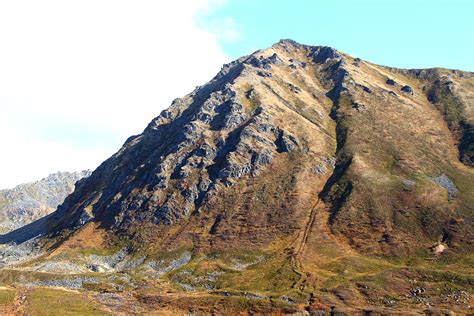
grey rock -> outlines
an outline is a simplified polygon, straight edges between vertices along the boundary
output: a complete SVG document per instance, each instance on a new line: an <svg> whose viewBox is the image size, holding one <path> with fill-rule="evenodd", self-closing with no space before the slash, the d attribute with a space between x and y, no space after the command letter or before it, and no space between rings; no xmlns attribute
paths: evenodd
<svg viewBox="0 0 474 316"><path fill-rule="evenodd" d="M80 216L77 222L78 227L79 226L82 226L89 222L93 219L93 215L92 217L87 211L83 209L81 212Z"/></svg>
<svg viewBox="0 0 474 316"><path fill-rule="evenodd" d="M314 173L318 175L326 175L330 173L335 167L336 159L333 157L327 157L322 159L320 163L312 167L311 170Z"/></svg>
<svg viewBox="0 0 474 316"><path fill-rule="evenodd" d="M80 172L58 172L38 181L19 185L11 189L0 190L0 233L5 233L13 230L30 223L56 210L57 206L63 202L67 195L73 192L75 187L75 183L91 174L90 170L85 170Z"/></svg>
<svg viewBox="0 0 474 316"><path fill-rule="evenodd" d="M164 110L160 113L160 117L165 118L167 118L168 119L173 117L172 112L168 110Z"/></svg>
<svg viewBox="0 0 474 316"><path fill-rule="evenodd" d="M372 93L372 91L369 87L363 86L362 87L362 88L365 92L370 93Z"/></svg>
<svg viewBox="0 0 474 316"><path fill-rule="evenodd" d="M275 53L269 57L265 58L261 56L260 57L252 56L248 61L249 64L257 68L265 69L267 70L271 69L271 65L280 64L284 62L278 57L279 56Z"/></svg>
<svg viewBox="0 0 474 316"><path fill-rule="evenodd" d="M299 144L298 140L293 136L286 133L282 131L280 131L280 133L276 141L275 140L275 144L277 147L279 152L289 152L294 150Z"/></svg>
<svg viewBox="0 0 474 316"><path fill-rule="evenodd" d="M0 245L0 268L11 266L25 261L33 259L37 257L43 253L38 242L39 238L33 238L21 243L10 242L12 243Z"/></svg>
<svg viewBox="0 0 474 316"><path fill-rule="evenodd" d="M312 47L311 49L311 53L308 55L313 58L313 62L320 64L324 64L330 60L340 60L342 57L336 50L330 47Z"/></svg>
<svg viewBox="0 0 474 316"><path fill-rule="evenodd" d="M40 281L32 282L27 285L34 286L57 287L61 287L71 289L78 289L82 288L84 284L88 283L89 284L95 284L99 283L99 279L97 278L85 276L79 276L79 277L60 279L56 279Z"/></svg>
<svg viewBox="0 0 474 316"><path fill-rule="evenodd" d="M402 87L401 90L402 91L408 94L413 94L413 91L411 87L407 85L406 85Z"/></svg>
<svg viewBox="0 0 474 316"><path fill-rule="evenodd" d="M200 192L206 192L209 188L212 182L208 179L202 179L199 183L198 188Z"/></svg>
<svg viewBox="0 0 474 316"><path fill-rule="evenodd" d="M258 71L257 74L258 75L265 78L270 78L274 76L271 73L263 71Z"/></svg>
<svg viewBox="0 0 474 316"><path fill-rule="evenodd" d="M212 116L210 114L206 113L199 113L196 118L197 120L201 121L206 124L209 124L212 120Z"/></svg>
<svg viewBox="0 0 474 316"><path fill-rule="evenodd" d="M89 260L92 262L97 263L101 263L108 266L112 268L115 268L120 262L124 260L128 253L127 249L125 248L124 248L112 255L105 256L101 256L93 254L89 256Z"/></svg>
<svg viewBox="0 0 474 316"><path fill-rule="evenodd" d="M78 273L83 272L83 268L78 264L72 262L64 261L45 261L47 262L42 262L38 265L35 265L34 270L35 271L47 272L60 273Z"/></svg>
<svg viewBox="0 0 474 316"><path fill-rule="evenodd" d="M257 124L257 126L256 128L259 133L271 133L276 134L278 129L273 125L269 123L262 123L264 122Z"/></svg>
<svg viewBox="0 0 474 316"><path fill-rule="evenodd" d="M250 100L254 98L255 96L255 90L252 88L248 90L245 94L246 98Z"/></svg>
<svg viewBox="0 0 474 316"><path fill-rule="evenodd" d="M167 273L178 269L185 265L191 260L192 256L191 252L187 251L185 251L179 257L175 259L170 261L161 259L162 260L154 261L148 261L147 266L153 270L153 273L161 276Z"/></svg>
<svg viewBox="0 0 474 316"><path fill-rule="evenodd" d="M406 179L403 179L403 189L408 191L413 189L415 186L415 181L410 180Z"/></svg>
<svg viewBox="0 0 474 316"><path fill-rule="evenodd" d="M229 112L226 115L224 119L223 128L226 129L233 129L237 127L243 122L247 119L247 117L243 109L242 105L234 103L230 106Z"/></svg>
<svg viewBox="0 0 474 316"><path fill-rule="evenodd" d="M196 151L196 156L201 157L207 159L212 159L215 157L216 153L216 149L214 148L210 145L206 143L205 143L199 147Z"/></svg>
<svg viewBox="0 0 474 316"><path fill-rule="evenodd" d="M365 105L360 103L354 102L352 105L352 107L358 111L358 112L362 112L366 109Z"/></svg>
<svg viewBox="0 0 474 316"><path fill-rule="evenodd" d="M230 163L230 164L223 169L222 169L220 173L219 178L223 179L227 179L231 178L234 179L238 179L252 171L252 167L249 163L241 164L234 163Z"/></svg>
<svg viewBox="0 0 474 316"><path fill-rule="evenodd" d="M175 223L185 215L185 210L182 208L178 208L173 205L174 199L175 198L170 198L165 204L155 210L154 215L154 219L153 221L158 224L163 223L168 225L173 224Z"/></svg>
<svg viewBox="0 0 474 316"><path fill-rule="evenodd" d="M451 199L455 197L459 191L458 190L454 183L453 183L449 177L444 174L441 175L433 178L432 177L432 181L440 186L444 188L448 191L449 198Z"/></svg>
<svg viewBox="0 0 474 316"><path fill-rule="evenodd" d="M288 85L291 91L295 93L297 93L301 92L301 89L299 87L292 85L294 84L289 83Z"/></svg>
<svg viewBox="0 0 474 316"><path fill-rule="evenodd" d="M319 175L324 175L328 174L328 170L326 165L323 163L321 163L311 168L311 171L316 174Z"/></svg>
<svg viewBox="0 0 474 316"><path fill-rule="evenodd" d="M407 179L403 179L403 182L402 180L404 190L409 191L413 189L415 185L415 182L411 180Z"/></svg>
<svg viewBox="0 0 474 316"><path fill-rule="evenodd" d="M196 186L191 186L191 187L186 189L182 191L182 193L186 201L190 203L195 201L198 196L199 193Z"/></svg>
<svg viewBox="0 0 474 316"><path fill-rule="evenodd" d="M253 175L256 176L262 168L263 167L271 163L273 159L273 155L272 151L268 150L266 150L262 152L255 152L253 153L251 162L253 171Z"/></svg>
<svg viewBox="0 0 474 316"><path fill-rule="evenodd" d="M393 79L387 79L386 82L386 84L394 86L397 84Z"/></svg>
<svg viewBox="0 0 474 316"><path fill-rule="evenodd" d="M283 63L283 62L275 52L274 54L273 54L269 57L268 58L268 62L272 64L279 64Z"/></svg>

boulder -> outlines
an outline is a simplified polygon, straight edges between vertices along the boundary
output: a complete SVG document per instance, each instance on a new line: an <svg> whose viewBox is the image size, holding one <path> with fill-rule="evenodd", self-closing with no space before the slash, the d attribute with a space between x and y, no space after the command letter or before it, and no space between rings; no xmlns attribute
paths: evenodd
<svg viewBox="0 0 474 316"><path fill-rule="evenodd" d="M258 75L265 78L271 78L273 75L271 73L262 71L258 71L257 74Z"/></svg>
<svg viewBox="0 0 474 316"><path fill-rule="evenodd" d="M457 188L450 178L447 175L443 174L442 175L432 178L433 182L447 190L450 199L454 198L457 194L459 192Z"/></svg>
<svg viewBox="0 0 474 316"><path fill-rule="evenodd" d="M364 111L366 107L365 106L365 105L360 103L354 102L352 105L352 107L358 111L359 112L360 112Z"/></svg>
<svg viewBox="0 0 474 316"><path fill-rule="evenodd" d="M363 86L362 87L362 88L365 92L370 93L372 93L372 91L369 87Z"/></svg>
<svg viewBox="0 0 474 316"><path fill-rule="evenodd" d="M297 93L301 92L301 89L298 87L290 83L288 85L291 91L295 93Z"/></svg>
<svg viewBox="0 0 474 316"><path fill-rule="evenodd" d="M401 90L402 91L408 94L413 94L413 91L411 87L407 85L406 85L402 87Z"/></svg>
<svg viewBox="0 0 474 316"><path fill-rule="evenodd" d="M288 134L283 131L280 131L279 135L276 141L275 142L276 147L277 145L277 150L280 152L289 152L294 150L299 144L298 140L293 136Z"/></svg>

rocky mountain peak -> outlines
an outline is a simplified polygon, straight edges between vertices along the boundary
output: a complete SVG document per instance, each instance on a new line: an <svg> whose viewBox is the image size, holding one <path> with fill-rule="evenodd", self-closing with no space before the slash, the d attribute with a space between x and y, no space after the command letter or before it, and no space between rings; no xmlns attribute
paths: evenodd
<svg viewBox="0 0 474 316"><path fill-rule="evenodd" d="M373 136L368 149L362 149L365 135L373 135L370 125L389 124L392 134L397 135L396 128L410 117L417 117L420 121L433 108L427 99L420 74L378 66L325 46L311 46L299 44L291 40L283 40L269 48L255 52L223 66L219 73L208 83L181 98L174 100L170 106L151 121L142 134L130 137L119 151L106 161L69 196L54 215L57 230L81 227L90 222L99 222L105 228L124 233L136 229L142 223L172 226L208 210L226 195L263 177L287 164L297 168L292 186L293 190L303 190L305 181L312 182L316 194L335 210L330 217L330 223L348 222L338 210L343 196L357 196L353 180L346 180L347 172L366 181L403 181L406 176L385 174L386 171L375 171L389 159L400 161L402 172L413 172L407 161L421 165L422 157L443 161L452 159L445 155L416 155L405 158L406 153L416 151L407 142L385 145L382 150L375 150L371 146L388 142L387 129ZM390 231L392 226L383 215L376 230ZM428 166L421 173L432 178L438 176L436 168ZM438 134L450 137L439 125ZM354 132L353 124L358 124L359 133ZM417 128L429 128L421 123Z"/></svg>

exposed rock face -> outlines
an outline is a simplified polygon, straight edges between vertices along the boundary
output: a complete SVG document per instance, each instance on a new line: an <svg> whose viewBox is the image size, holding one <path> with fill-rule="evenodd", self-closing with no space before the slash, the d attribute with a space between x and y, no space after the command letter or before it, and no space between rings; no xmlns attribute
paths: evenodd
<svg viewBox="0 0 474 316"><path fill-rule="evenodd" d="M91 172L87 170L79 172L61 172L52 174L45 178L35 182L19 185L11 189L0 190L0 231L4 233L20 227L51 213L56 210L57 206L63 202L67 195L73 192L75 183L85 177L89 176Z"/></svg>
<svg viewBox="0 0 474 316"><path fill-rule="evenodd" d="M435 93L445 73L450 73L450 84L446 84L447 93L458 95L457 100L464 105L457 123L472 120L472 100L466 94L473 79L471 73L446 71L398 70L366 63L328 47L302 45L290 40L284 40L268 49L256 52L224 66L213 80L184 97L176 100L147 126L142 134L130 137L119 151L106 161L69 196L52 218L56 233L65 228L75 229L93 220L112 232L128 235L142 230L144 225L153 225L154 238L166 244L164 237L171 228L186 222L194 231L184 229L174 237L205 248L247 242L253 246L270 243L278 236L285 238L301 230L315 199L321 199L320 212L328 216L327 226L333 234L343 236L349 245L363 252L389 254L409 253L420 247L427 247L446 233L446 225L456 217L456 210L473 215L472 189L465 186L474 175L473 169L461 169L450 133L437 110L444 101ZM461 243L468 243L470 237L460 235L469 230L470 221L460 222L454 233ZM451 182L448 188L435 178L444 173ZM457 194L442 195L442 189L456 188ZM420 198L419 192L434 198ZM473 147L468 138L466 148Z"/></svg>

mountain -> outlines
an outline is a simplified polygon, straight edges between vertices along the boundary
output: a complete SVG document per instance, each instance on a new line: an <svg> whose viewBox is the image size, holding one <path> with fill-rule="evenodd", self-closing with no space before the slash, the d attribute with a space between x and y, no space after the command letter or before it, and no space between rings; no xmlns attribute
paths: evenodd
<svg viewBox="0 0 474 316"><path fill-rule="evenodd" d="M81 181L55 212L40 222L3 236L3 242L16 241L28 231L38 232L41 236L35 239L34 253L21 262L21 276L31 284L86 289L91 293L113 292L107 299L98 294L91 294L95 303L123 313L162 311L197 312L249 312L346 311L377 310L393 312L421 311L444 312L449 311L468 312L473 303L474 141L474 73L440 68L406 70L376 65L328 47L303 45L290 40L283 40L269 48L258 51L228 64L209 82L182 98L177 99L147 126L142 134L130 137L119 151L103 163L87 178ZM53 280L28 272L83 275L75 278L57 277ZM28 240L15 248L30 247Z"/></svg>
<svg viewBox="0 0 474 316"><path fill-rule="evenodd" d="M56 210L57 206L63 202L66 196L73 192L75 183L81 179L90 175L91 171L85 170L80 172L60 172L52 174L45 178L34 182L19 185L11 189L0 190L0 231L4 233L13 230L30 223Z"/></svg>

